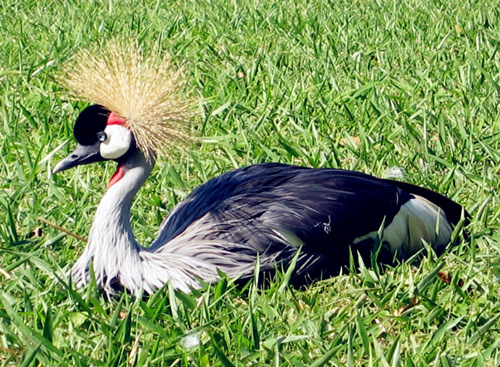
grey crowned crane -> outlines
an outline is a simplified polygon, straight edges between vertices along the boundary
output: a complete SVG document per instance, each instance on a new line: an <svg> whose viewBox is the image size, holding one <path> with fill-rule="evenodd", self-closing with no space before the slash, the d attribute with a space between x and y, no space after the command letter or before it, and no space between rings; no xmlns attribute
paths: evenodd
<svg viewBox="0 0 500 367"><path fill-rule="evenodd" d="M100 58L86 54L70 72L66 82L78 95L96 103L83 110L77 119L74 128L74 135L79 144L75 151L57 164L53 172L59 172L79 165L114 159L118 166L97 209L85 250L71 270L71 276L75 284L82 286L89 282L89 267L92 266L98 286L108 294L123 288L134 294L151 293L170 282L174 288L187 292L206 283L216 282L222 273L232 278L249 279L253 276L257 260L261 271L271 273L281 267L286 268L296 256L296 264L292 280L299 283L307 279L336 274L341 268L349 263L350 253L369 257L376 243L381 244L379 258L387 260L404 259L422 249L425 242L438 251L448 245L454 227L466 214L461 206L438 193L406 183L376 178L362 173L336 169L314 169L274 163L252 165L222 174L197 188L173 209L161 225L157 239L148 248L138 244L131 230L130 211L133 199L152 171L157 156L167 152L164 148L186 138L185 126L191 115L190 102L180 97L181 82L180 73L172 71L168 58L146 57L136 49L109 46Z"/></svg>

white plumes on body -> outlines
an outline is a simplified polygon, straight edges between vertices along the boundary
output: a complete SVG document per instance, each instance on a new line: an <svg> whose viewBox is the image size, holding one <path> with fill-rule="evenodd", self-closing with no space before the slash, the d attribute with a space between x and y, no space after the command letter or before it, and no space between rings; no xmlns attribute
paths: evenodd
<svg viewBox="0 0 500 367"><path fill-rule="evenodd" d="M421 196L413 195L416 197L403 205L391 224L386 228L384 232L386 240L390 243L403 243L402 250L398 249L405 257L415 253L423 247L423 240L428 244L434 244L434 248L439 249L447 244L451 236L452 230L451 226L446 217L444 212L437 206Z"/></svg>
<svg viewBox="0 0 500 367"><path fill-rule="evenodd" d="M388 250L394 255L401 259L407 258L408 256L417 252L424 247L424 242L428 244L433 244L434 249L439 249L448 244L450 238L452 233L452 228L443 211L436 205L421 196L415 195L415 197L404 204L388 226L383 229L381 241L389 246ZM378 231L373 231L366 235L358 238L353 241L354 245L368 239L375 239L378 235Z"/></svg>

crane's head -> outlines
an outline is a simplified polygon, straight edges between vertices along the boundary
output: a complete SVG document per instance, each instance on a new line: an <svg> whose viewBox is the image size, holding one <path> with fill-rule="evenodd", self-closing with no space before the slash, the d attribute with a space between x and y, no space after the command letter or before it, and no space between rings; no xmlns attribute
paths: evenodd
<svg viewBox="0 0 500 367"><path fill-rule="evenodd" d="M79 165L84 164L107 160L114 160L119 161L125 157L129 151L135 144L133 136L131 132L126 126L126 120L102 106L98 105L91 105L82 111L76 121L74 128L74 135L79 144L77 148L63 160L58 163L54 169L54 173L62 171Z"/></svg>
<svg viewBox="0 0 500 367"><path fill-rule="evenodd" d="M106 160L122 161L132 149L140 149L148 161L157 156L168 154L172 148L178 148L183 143L189 140L189 125L196 111L195 100L184 95L185 89L181 70L173 67L168 55L161 53L156 47L150 54L146 54L134 43L114 40L107 43L96 52L81 51L67 69L62 81L76 97L97 103L83 110L77 118L74 128L74 135L79 144L76 150L56 166L54 171L59 172L83 164Z"/></svg>

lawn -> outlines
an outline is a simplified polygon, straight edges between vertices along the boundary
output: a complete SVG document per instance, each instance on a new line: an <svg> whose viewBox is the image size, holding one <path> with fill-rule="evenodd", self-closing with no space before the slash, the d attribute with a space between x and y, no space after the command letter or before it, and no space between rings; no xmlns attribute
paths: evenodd
<svg viewBox="0 0 500 367"><path fill-rule="evenodd" d="M500 12L497 1L354 0L170 1L135 0L113 1L66 1L3 0L0 5L0 364L7 366L140 366L144 365L183 366L499 366L500 362ZM368 267L298 289L288 286L285 273L264 290L253 285L237 289L228 278L189 295L166 288L140 301L124 293L110 301L91 286L75 290L64 275L85 248L82 241L46 224L47 220L86 238L96 207L115 168L114 162L84 167L53 176L51 170L75 145L72 134L74 120L86 103L72 99L58 80L65 64L79 49L92 47L114 37L136 40L145 50L158 46L170 53L174 64L183 66L189 88L200 97L200 114L192 130L197 139L186 149L159 163L132 207L134 229L140 244L150 243L170 209L203 182L230 169L255 163L273 161L315 167L332 167L356 170L382 177L394 177L438 191L461 203L474 217L466 232L457 231L448 250L440 258L432 253L384 270Z"/></svg>

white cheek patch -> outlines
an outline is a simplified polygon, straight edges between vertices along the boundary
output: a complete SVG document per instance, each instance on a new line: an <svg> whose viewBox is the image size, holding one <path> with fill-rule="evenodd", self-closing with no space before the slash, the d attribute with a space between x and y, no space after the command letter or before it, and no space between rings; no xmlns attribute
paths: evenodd
<svg viewBox="0 0 500 367"><path fill-rule="evenodd" d="M101 143L100 148L100 153L103 158L108 159L116 159L120 157L126 153L130 147L132 139L130 131L126 128L122 126L118 125L107 125L104 131L107 135L107 139Z"/></svg>

